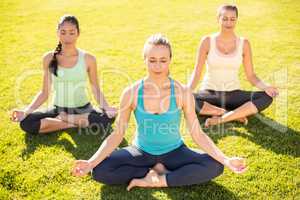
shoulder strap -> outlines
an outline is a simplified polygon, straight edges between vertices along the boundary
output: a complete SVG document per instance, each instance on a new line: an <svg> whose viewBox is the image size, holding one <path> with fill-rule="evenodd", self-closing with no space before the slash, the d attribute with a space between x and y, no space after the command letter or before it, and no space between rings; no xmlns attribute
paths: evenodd
<svg viewBox="0 0 300 200"><path fill-rule="evenodd" d="M175 85L174 80L170 78L171 95L170 98L170 109L176 109L177 107L176 98Z"/></svg>
<svg viewBox="0 0 300 200"><path fill-rule="evenodd" d="M238 48L239 52L239 53L243 54L244 41L244 37L240 37L240 38L239 42L240 40L239 44L239 48L238 46L239 50Z"/></svg>
<svg viewBox="0 0 300 200"><path fill-rule="evenodd" d="M143 78L140 82L139 86L138 87L138 91L137 96L138 94L137 99L137 107L140 109L144 109L144 97L143 99L144 93L143 91L144 87L144 81Z"/></svg>

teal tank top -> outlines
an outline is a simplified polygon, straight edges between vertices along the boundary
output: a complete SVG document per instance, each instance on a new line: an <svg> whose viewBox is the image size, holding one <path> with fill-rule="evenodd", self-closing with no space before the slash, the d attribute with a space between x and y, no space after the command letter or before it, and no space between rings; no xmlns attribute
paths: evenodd
<svg viewBox="0 0 300 200"><path fill-rule="evenodd" d="M73 67L69 68L58 66L57 73L57 77L52 73L53 87L54 95L53 100L53 104L60 107L65 107L69 108L80 107L85 105L89 102L86 90L87 78L86 66L84 58L84 51L78 49L78 54L77 63Z"/></svg>
<svg viewBox="0 0 300 200"><path fill-rule="evenodd" d="M183 143L180 133L181 111L177 106L176 101L174 81L170 78L171 84L171 91L169 108L166 112L159 114L155 114L145 111L144 104L143 92L144 86L144 80L142 80L139 86L138 91L137 106L134 112L137 126L136 131L135 138L133 144L138 148L150 154L155 155L159 155L164 154L173 150L181 146Z"/></svg>

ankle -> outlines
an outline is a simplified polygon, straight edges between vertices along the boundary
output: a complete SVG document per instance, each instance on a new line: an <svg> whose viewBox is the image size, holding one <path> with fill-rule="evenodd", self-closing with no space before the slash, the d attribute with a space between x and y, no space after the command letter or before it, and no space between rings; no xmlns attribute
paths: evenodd
<svg viewBox="0 0 300 200"><path fill-rule="evenodd" d="M159 175L158 177L159 181L159 187L168 187L166 179L166 175L164 173L163 175Z"/></svg>
<svg viewBox="0 0 300 200"><path fill-rule="evenodd" d="M222 115L223 115L228 111L224 109L221 109L217 111L217 115L221 116Z"/></svg>

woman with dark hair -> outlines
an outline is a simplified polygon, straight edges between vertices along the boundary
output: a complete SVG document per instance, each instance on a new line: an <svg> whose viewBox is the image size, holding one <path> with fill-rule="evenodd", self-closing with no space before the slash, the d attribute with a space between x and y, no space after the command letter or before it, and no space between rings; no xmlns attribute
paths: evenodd
<svg viewBox="0 0 300 200"><path fill-rule="evenodd" d="M225 166L236 173L242 173L246 171L246 165L244 159L236 157L231 158L226 156L201 129L195 111L195 106L194 99L190 90L178 82L169 77L169 67L172 55L171 46L167 38L159 34L151 36L146 42L144 48L144 61L147 66L148 73L144 78L125 89L122 95L120 105L120 113L118 117L115 130L105 139L96 153L88 160L77 160L72 172L74 176L83 176L92 170L92 177L97 181L107 184L129 184L127 188L129 190L134 187L171 187L198 184L208 181L222 174ZM117 150L115 150L120 144L124 136L132 112L136 119L136 133L133 145ZM188 125L189 131L195 143L207 153L202 152L188 148L183 142L180 132L180 125L182 113L183 113Z"/></svg>
<svg viewBox="0 0 300 200"><path fill-rule="evenodd" d="M19 122L22 129L27 132L34 134L42 133L42 134L73 127L84 127L93 126L102 129L108 127L114 120L117 110L108 104L100 90L98 81L97 72L96 58L92 55L76 47L76 42L79 36L80 31L78 21L75 16L66 15L62 16L58 24L57 31L59 42L55 50L46 54L43 58L43 69L44 73L42 90L39 92L30 105L23 110L14 110L11 117L14 122ZM53 86L54 94L54 108L43 112L36 111L49 97L51 90L51 86ZM99 109L94 109L90 103L86 91L87 76L89 80L94 97L99 105Z"/></svg>
<svg viewBox="0 0 300 200"><path fill-rule="evenodd" d="M201 42L199 49L195 67L188 86L191 90L195 89L200 79L204 64L206 63L206 73L202 82L202 86L200 92L194 94L196 103L196 110L201 115L211 115L212 117L207 119L205 123L206 127L235 120L245 123L247 123L247 116L255 114L265 109L271 104L274 97L278 95L278 90L274 87L265 83L260 79L256 75L253 68L250 42L245 38L237 36L234 30L238 17L238 10L236 6L232 5L222 5L218 10L218 21L220 25L220 32L204 37ZM262 91L245 91L240 89L238 74L241 63L243 64L248 81Z"/></svg>

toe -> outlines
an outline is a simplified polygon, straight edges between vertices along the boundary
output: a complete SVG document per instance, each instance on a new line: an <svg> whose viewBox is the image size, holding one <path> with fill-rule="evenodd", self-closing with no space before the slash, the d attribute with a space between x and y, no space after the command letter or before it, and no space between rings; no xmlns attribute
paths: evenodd
<svg viewBox="0 0 300 200"><path fill-rule="evenodd" d="M205 125L204 123L205 128L209 128L209 121L210 119L209 118L205 120Z"/></svg>
<svg viewBox="0 0 300 200"><path fill-rule="evenodd" d="M135 180L134 178L133 180L131 180L127 188L127 191L129 191L133 188L135 183L134 184Z"/></svg>

